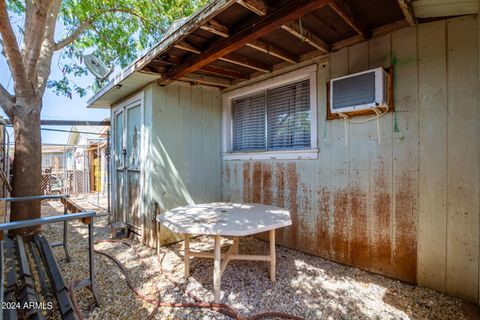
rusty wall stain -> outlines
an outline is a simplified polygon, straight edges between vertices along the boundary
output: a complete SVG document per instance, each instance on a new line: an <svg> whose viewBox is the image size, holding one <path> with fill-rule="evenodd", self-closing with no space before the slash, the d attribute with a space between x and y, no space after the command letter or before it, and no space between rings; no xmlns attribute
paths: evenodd
<svg viewBox="0 0 480 320"><path fill-rule="evenodd" d="M362 191L360 187L354 187L349 190L350 198L350 211L352 224L351 225L350 248L350 260L352 264L364 268L368 268L370 264L369 232L368 220L366 202L366 195L364 191Z"/></svg>
<svg viewBox="0 0 480 320"><path fill-rule="evenodd" d="M288 240L290 241L291 245L295 247L297 244L297 239L298 217L298 205L297 201L298 183L298 176L295 163L288 163L287 168L287 177L289 196L289 208L292 222L292 226L288 228Z"/></svg>
<svg viewBox="0 0 480 320"><path fill-rule="evenodd" d="M285 207L285 168L283 164L281 163L277 163L275 169L275 179L276 201L276 206L283 208ZM282 240L284 239L285 228L282 228L277 231L277 239L283 243L286 243Z"/></svg>
<svg viewBox="0 0 480 320"><path fill-rule="evenodd" d="M391 231L390 227L391 217L391 198L388 192L388 188L386 180L386 175L385 164L382 160L379 165L375 180L374 191L373 215L371 240L372 244L371 257L373 266L375 266L375 269L384 274L390 275L391 269Z"/></svg>
<svg viewBox="0 0 480 320"><path fill-rule="evenodd" d="M348 263L349 244L348 241L348 191L344 190L338 190L334 195L334 232L331 239L332 241L332 258L342 262Z"/></svg>
<svg viewBox="0 0 480 320"><path fill-rule="evenodd" d="M277 229L277 243L289 247L368 270L414 283L416 279L416 221L415 196L410 175L401 178L395 196L395 210L392 205L391 186L389 165L382 161L371 174L375 175L370 187L362 187L354 184L338 189L328 185L323 185L321 181L312 184L313 177L300 178L297 162L284 162L248 161L226 165L223 179L228 189L226 193L237 199L241 194L235 190L243 189L243 202L255 202L275 205L289 209L291 213L292 227ZM256 236L266 241L269 236L265 233ZM333 175L344 175L345 171L337 171ZM315 185L316 191L310 188Z"/></svg>
<svg viewBox="0 0 480 320"><path fill-rule="evenodd" d="M316 245L314 240L315 238L315 224L310 223L313 218L311 215L312 211L312 198L310 186L306 183L300 183L301 193L300 195L301 199L301 206L298 212L298 222L297 231L299 243L303 244L307 252L316 252Z"/></svg>
<svg viewBox="0 0 480 320"><path fill-rule="evenodd" d="M270 164L266 163L265 162L262 166L262 203L268 205L272 205L272 169Z"/></svg>
<svg viewBox="0 0 480 320"><path fill-rule="evenodd" d="M317 198L319 211L318 214L316 226L316 240L315 242L317 246L316 254L326 257L331 257L330 244L329 224L330 208L330 191L325 187L321 187L317 192Z"/></svg>
<svg viewBox="0 0 480 320"><path fill-rule="evenodd" d="M230 166L228 162L225 164L224 173L225 181L228 186L230 183L230 177L231 179L230 174L231 174L230 170Z"/></svg>
<svg viewBox="0 0 480 320"><path fill-rule="evenodd" d="M261 203L262 185L262 163L257 161L253 164L252 183L252 191L251 202L256 203Z"/></svg>
<svg viewBox="0 0 480 320"><path fill-rule="evenodd" d="M392 264L394 268L394 275L401 280L412 283L416 283L417 246L416 237L416 216L415 212L416 198L413 189L413 179L409 176L405 176L396 181L399 185L395 195L395 213L396 227L395 238L396 238Z"/></svg>
<svg viewBox="0 0 480 320"><path fill-rule="evenodd" d="M234 177L234 180L238 182L238 166L236 162L234 165L233 173Z"/></svg>
<svg viewBox="0 0 480 320"><path fill-rule="evenodd" d="M277 193L276 205L283 208L285 205L284 199L285 199L284 189L285 187L285 170L283 164L279 163L276 164L275 175L275 182Z"/></svg>
<svg viewBox="0 0 480 320"><path fill-rule="evenodd" d="M250 162L245 162L243 165L243 202L246 203L250 203L252 202L251 197L251 187L250 168Z"/></svg>

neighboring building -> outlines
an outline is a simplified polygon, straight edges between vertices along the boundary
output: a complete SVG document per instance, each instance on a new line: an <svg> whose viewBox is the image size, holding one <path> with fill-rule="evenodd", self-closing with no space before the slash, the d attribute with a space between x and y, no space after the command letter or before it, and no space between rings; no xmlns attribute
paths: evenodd
<svg viewBox="0 0 480 320"><path fill-rule="evenodd" d="M62 146L53 146L43 145L42 148L42 172L46 172L59 174L62 173L65 165L65 148Z"/></svg>
<svg viewBox="0 0 480 320"><path fill-rule="evenodd" d="M154 246L157 239L155 220L157 204L161 212L184 204L218 201L257 202L287 207L291 212L294 225L279 232L278 241L282 245L408 282L428 287L473 301L479 302L480 259L480 96L479 83L480 23L477 17L479 1L450 2L449 6L425 1L371 0L318 1L213 1L169 33L151 51L136 61L89 101L90 107L111 108L113 146L112 171L114 220L128 222L146 244ZM352 106L351 101L367 101L385 93L389 108L360 113L335 110ZM389 75L385 82L372 82L371 73L332 85L330 79L382 67ZM161 244L175 239L175 235L162 232Z"/></svg>
<svg viewBox="0 0 480 320"><path fill-rule="evenodd" d="M107 184L107 145L107 136L108 126L73 126L70 133L67 141L68 149L68 169L74 171L85 171L88 178L88 192L100 192L105 193Z"/></svg>

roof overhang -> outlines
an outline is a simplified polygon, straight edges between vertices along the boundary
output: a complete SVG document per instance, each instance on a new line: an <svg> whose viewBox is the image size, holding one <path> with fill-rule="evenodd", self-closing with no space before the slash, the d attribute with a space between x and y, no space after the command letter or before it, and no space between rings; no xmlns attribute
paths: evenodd
<svg viewBox="0 0 480 320"><path fill-rule="evenodd" d="M112 81L93 96L88 102L88 107L107 108L151 83L168 84L174 81L182 81L197 85L205 85L228 89L281 70L286 70L296 64L321 56L327 56L331 52L344 48L416 23L416 18L413 14L412 2L408 0L217 0L210 3L187 19L180 20L166 33L158 44L115 77Z"/></svg>
<svg viewBox="0 0 480 320"><path fill-rule="evenodd" d="M227 7L232 4L236 0L221 0L211 2L188 18L183 21L175 30L171 30L165 34L155 47L154 47L145 54L137 59L128 67L121 72L111 81L91 98L87 102L88 107L109 108L113 103L143 87L147 84L160 78L161 76L157 74L155 75L139 71L158 55L162 53L191 32L197 28L199 24L202 24L211 19L212 15L217 14ZM110 93L110 91L118 91L115 93Z"/></svg>

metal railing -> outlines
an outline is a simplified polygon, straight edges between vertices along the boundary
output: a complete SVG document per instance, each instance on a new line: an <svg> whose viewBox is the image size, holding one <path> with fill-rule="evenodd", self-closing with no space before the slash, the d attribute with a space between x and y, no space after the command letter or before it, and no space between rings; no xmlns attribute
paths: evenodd
<svg viewBox="0 0 480 320"><path fill-rule="evenodd" d="M97 212L91 211L86 211L75 213L69 213L68 210L67 200L64 203L64 215L50 216L32 219L9 222L0 224L0 285L0 304L3 304L4 294L4 274L5 270L4 261L4 233L9 230L62 222L64 223L63 234L63 242L52 244L51 247L63 246L67 261L72 261L68 252L68 241L67 237L68 231L68 221L77 220L82 220L83 223L88 225L89 263L89 278L81 280L74 288L76 290L86 287L90 288L98 305L101 303L97 294L95 279L94 246L94 218ZM42 200L67 199L69 195L48 195L46 196L32 196L18 197L0 198L0 201L11 202ZM3 313L0 311L0 319L3 319Z"/></svg>

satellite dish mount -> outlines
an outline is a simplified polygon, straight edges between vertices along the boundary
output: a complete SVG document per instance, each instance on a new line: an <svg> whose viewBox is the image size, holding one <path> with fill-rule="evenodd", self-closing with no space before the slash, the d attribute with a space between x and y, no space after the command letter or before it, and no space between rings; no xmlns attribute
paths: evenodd
<svg viewBox="0 0 480 320"><path fill-rule="evenodd" d="M100 87L102 86L103 82L105 82L113 71L114 67L113 65L109 66L99 58L92 54L88 54L83 57L85 65L89 72L95 76L97 85Z"/></svg>

